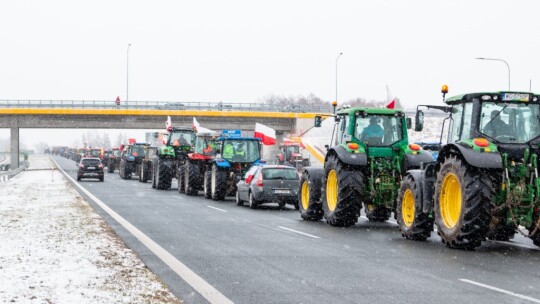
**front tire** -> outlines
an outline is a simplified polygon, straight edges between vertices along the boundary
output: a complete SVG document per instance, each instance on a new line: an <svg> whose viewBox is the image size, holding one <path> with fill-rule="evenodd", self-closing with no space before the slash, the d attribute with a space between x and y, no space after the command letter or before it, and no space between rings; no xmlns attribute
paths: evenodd
<svg viewBox="0 0 540 304"><path fill-rule="evenodd" d="M218 166L214 164L212 167L211 176L211 196L212 200L224 200L226 192L226 183L227 179L228 171L224 170L220 170Z"/></svg>
<svg viewBox="0 0 540 304"><path fill-rule="evenodd" d="M495 191L490 178L488 174L474 169L455 156L450 156L444 160L437 175L434 198L435 202L434 206L435 220L438 228L438 232L444 242L448 247L469 250L479 246L486 237L488 230L493 206L492 201Z"/></svg>
<svg viewBox="0 0 540 304"><path fill-rule="evenodd" d="M364 194L364 177L359 169L342 163L335 155L329 157L325 164L325 174L322 185L323 185L321 193L324 217L329 225L341 227L348 227L354 225L358 220L360 214L361 204L361 199Z"/></svg>
<svg viewBox="0 0 540 304"><path fill-rule="evenodd" d="M184 176L185 174L185 191L186 195L190 196L194 196L198 194L197 186L195 186L199 183L198 179L199 175L199 167L194 163L190 161L188 161L187 163L186 161Z"/></svg>
<svg viewBox="0 0 540 304"><path fill-rule="evenodd" d="M516 226L512 223L506 223L506 217L494 217L491 222L490 229L487 234L487 238L491 240L504 241L508 241L513 238L516 232Z"/></svg>
<svg viewBox="0 0 540 304"><path fill-rule="evenodd" d="M178 192L181 193L185 193L185 180L184 182L185 174L185 170L184 165L178 165L178 170L177 174L178 174L177 178L178 182Z"/></svg>
<svg viewBox="0 0 540 304"><path fill-rule="evenodd" d="M308 172L304 172L302 175L300 184L299 201L295 206L300 212L302 219L308 221L318 221L322 219L323 215L322 206L320 202L321 192L321 183L320 179L311 179Z"/></svg>
<svg viewBox="0 0 540 304"><path fill-rule="evenodd" d="M391 210L383 206L375 206L371 204L365 204L365 210L366 216L370 222L383 222L387 221L390 217L391 213Z"/></svg>
<svg viewBox="0 0 540 304"><path fill-rule="evenodd" d="M166 161L160 161L162 160L158 161L157 172L156 185L157 189L163 190L167 190L171 188L172 174L172 167L170 162Z"/></svg>
<svg viewBox="0 0 540 304"><path fill-rule="evenodd" d="M424 241L430 236L433 229L433 221L429 219L428 215L422 212L421 197L421 189L419 184L412 176L408 175L402 182L398 194L397 201L396 216L399 227L403 237L411 240Z"/></svg>
<svg viewBox="0 0 540 304"><path fill-rule="evenodd" d="M212 172L210 171L205 171L204 176L204 181L203 185L204 191L204 197L207 199L211 199L212 197L211 184Z"/></svg>

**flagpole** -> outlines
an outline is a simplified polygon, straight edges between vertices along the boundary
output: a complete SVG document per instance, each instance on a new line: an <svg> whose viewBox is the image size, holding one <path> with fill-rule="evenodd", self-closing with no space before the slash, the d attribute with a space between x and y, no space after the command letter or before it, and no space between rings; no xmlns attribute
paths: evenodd
<svg viewBox="0 0 540 304"><path fill-rule="evenodd" d="M336 82L335 87L336 91L335 96L335 100L337 103L338 97L338 61L340 57L341 57L343 53L341 51L336 59L335 68L336 72L335 79Z"/></svg>

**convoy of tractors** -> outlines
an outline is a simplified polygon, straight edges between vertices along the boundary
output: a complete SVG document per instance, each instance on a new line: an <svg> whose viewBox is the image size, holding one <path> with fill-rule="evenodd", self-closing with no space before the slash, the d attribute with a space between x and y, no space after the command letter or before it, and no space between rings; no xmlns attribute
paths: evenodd
<svg viewBox="0 0 540 304"><path fill-rule="evenodd" d="M447 247L470 250L476 248L486 239L507 241L519 233L531 239L535 245L540 246L540 179L538 175L538 155L540 151L540 95L524 92L491 92L465 94L445 99L448 89L444 85L442 90L444 106L418 105L414 121L414 130L419 132L423 130L425 110L442 111L448 132L446 144L441 141L431 144L439 149L433 154L421 145L409 142L408 130L413 127L412 119L407 117L403 111L383 108L368 108L334 107L334 112L316 116L314 129L325 123L331 125L332 134L326 134L331 140L324 145L324 165L311 167L309 158L302 157L303 142L286 140L281 145L274 164L296 167L300 174L299 209L301 218L308 221L324 220L332 226L348 227L356 224L363 208L367 219L374 222L385 222L393 215L403 236L409 240L425 241L435 229ZM151 181L152 187L159 190L170 190L173 178L178 179L178 191L190 196L197 195L201 190L205 198L217 201L236 194L236 186L252 165L263 165L260 139L241 136L239 132L197 132L191 128L169 128L165 144L157 148L144 143L131 143L116 150L82 149L53 149L51 154L59 154L74 160L88 154L101 158L111 173L117 168L122 179L131 179L134 174L142 182Z"/></svg>

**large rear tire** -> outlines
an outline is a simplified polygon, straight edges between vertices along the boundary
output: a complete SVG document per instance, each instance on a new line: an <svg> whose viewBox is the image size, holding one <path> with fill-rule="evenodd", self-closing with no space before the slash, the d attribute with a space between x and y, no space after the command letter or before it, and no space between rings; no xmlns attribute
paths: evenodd
<svg viewBox="0 0 540 304"><path fill-rule="evenodd" d="M299 201L295 207L298 206L302 219L309 221L318 221L322 219L323 215L322 204L320 203L321 193L321 179L311 179L309 173L305 172L302 175L300 183Z"/></svg>
<svg viewBox="0 0 540 304"><path fill-rule="evenodd" d="M198 194L197 185L200 183L199 178L199 168L196 163L189 161L187 161L185 167L185 173L184 171L185 179L184 177L185 183L185 191L186 195L190 196L194 196Z"/></svg>
<svg viewBox="0 0 540 304"><path fill-rule="evenodd" d="M215 163L212 167L211 176L211 196L212 200L224 200L226 193L227 179L228 171L220 169Z"/></svg>
<svg viewBox="0 0 540 304"><path fill-rule="evenodd" d="M442 240L448 247L469 250L479 246L486 237L491 219L492 201L495 191L489 174L475 169L469 166L460 159L454 156L450 156L444 160L437 175L434 198L435 202L434 207L435 221Z"/></svg>
<svg viewBox="0 0 540 304"><path fill-rule="evenodd" d="M433 221L429 218L428 214L423 213L423 209L421 203L421 189L419 184L412 176L408 175L402 182L399 190L397 199L396 216L400 231L404 237L411 240L424 241L430 236L433 229Z"/></svg>
<svg viewBox="0 0 540 304"><path fill-rule="evenodd" d="M172 165L171 161L159 160L158 163L156 185L157 189L163 190L167 190L171 188L172 176Z"/></svg>
<svg viewBox="0 0 540 304"><path fill-rule="evenodd" d="M205 171L204 176L203 189L204 187L204 197L207 199L211 199L212 197L211 184L212 172L210 171Z"/></svg>
<svg viewBox="0 0 540 304"><path fill-rule="evenodd" d="M184 165L178 165L177 179L178 181L178 192L181 193L185 193L185 180L184 182L185 174L185 169Z"/></svg>
<svg viewBox="0 0 540 304"><path fill-rule="evenodd" d="M327 223L333 226L346 227L354 225L358 220L362 204L361 200L364 194L364 177L358 168L346 165L340 161L336 155L329 156L325 164L325 175L323 179L321 196L324 214Z"/></svg>

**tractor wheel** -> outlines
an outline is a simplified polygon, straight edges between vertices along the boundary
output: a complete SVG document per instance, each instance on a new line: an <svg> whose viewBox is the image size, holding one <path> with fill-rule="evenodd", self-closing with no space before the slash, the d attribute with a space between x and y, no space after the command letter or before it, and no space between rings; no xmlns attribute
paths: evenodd
<svg viewBox="0 0 540 304"><path fill-rule="evenodd" d="M160 161L162 160L158 161L157 172L156 185L157 189L163 190L167 190L171 188L172 176L172 167L170 162L166 161Z"/></svg>
<svg viewBox="0 0 540 304"><path fill-rule="evenodd" d="M304 172L301 179L300 186L299 201L295 207L298 206L302 219L309 221L317 221L321 220L323 216L322 205L320 204L321 190L321 181L318 179L311 179L308 173Z"/></svg>
<svg viewBox="0 0 540 304"><path fill-rule="evenodd" d="M528 226L529 236L535 245L540 247L540 227L536 227L537 224L540 225L539 221L540 215L540 210L536 209L536 211L533 215L533 223L534 224L529 227Z"/></svg>
<svg viewBox="0 0 540 304"><path fill-rule="evenodd" d="M354 225L358 220L360 214L361 204L361 199L364 194L364 177L358 168L349 166L343 163L335 156L330 156L325 164L325 175L323 178L321 195L324 214L327 223L333 226L346 227Z"/></svg>
<svg viewBox="0 0 540 304"><path fill-rule="evenodd" d="M108 168L108 173L113 173L114 171L114 164L110 162L109 161Z"/></svg>
<svg viewBox="0 0 540 304"><path fill-rule="evenodd" d="M226 170L220 170L217 165L213 165L211 173L211 196L212 200L224 200L226 192L227 181L228 171Z"/></svg>
<svg viewBox="0 0 540 304"><path fill-rule="evenodd" d="M396 216L400 231L404 237L411 240L424 241L430 236L433 229L433 221L429 219L428 215L422 212L421 199L421 191L420 186L416 180L411 176L407 176L402 183L398 193L396 213Z"/></svg>
<svg viewBox="0 0 540 304"><path fill-rule="evenodd" d="M144 164L143 167L141 169L141 174L140 172L141 177L141 181L144 183L146 183L148 180L148 168L145 168Z"/></svg>
<svg viewBox="0 0 540 304"><path fill-rule="evenodd" d="M184 171L185 179L184 177L185 183L185 191L186 195L190 196L194 196L198 194L197 185L199 181L198 182L199 172L199 167L194 162L188 161L185 166L185 173Z"/></svg>
<svg viewBox="0 0 540 304"><path fill-rule="evenodd" d="M511 239L513 239L516 232L516 226L512 223L508 224L505 217L497 218L499 217L495 217L491 220L490 229L487 234L487 238L491 240L504 241L508 241Z"/></svg>
<svg viewBox="0 0 540 304"><path fill-rule="evenodd" d="M154 161L152 164L151 170L152 170L151 184L152 182L152 188L156 188L156 179L157 173L155 169L154 171L155 163Z"/></svg>
<svg viewBox="0 0 540 304"><path fill-rule="evenodd" d="M204 197L207 199L211 199L212 197L211 186L212 172L210 171L205 171L204 176L203 188L204 192Z"/></svg>
<svg viewBox="0 0 540 304"><path fill-rule="evenodd" d="M489 174L473 169L456 157L452 156L444 160L437 175L434 198L434 213L439 235L448 247L469 250L481 245L487 234L491 218L492 200L495 190L491 181Z"/></svg>
<svg viewBox="0 0 540 304"><path fill-rule="evenodd" d="M185 180L184 182L185 174L185 169L184 165L179 165L178 168L177 176L178 184L178 192L181 193L185 193Z"/></svg>
<svg viewBox="0 0 540 304"><path fill-rule="evenodd" d="M375 205L364 203L366 216L370 222L383 222L387 221L390 217L391 213L391 210L383 206L373 206Z"/></svg>

